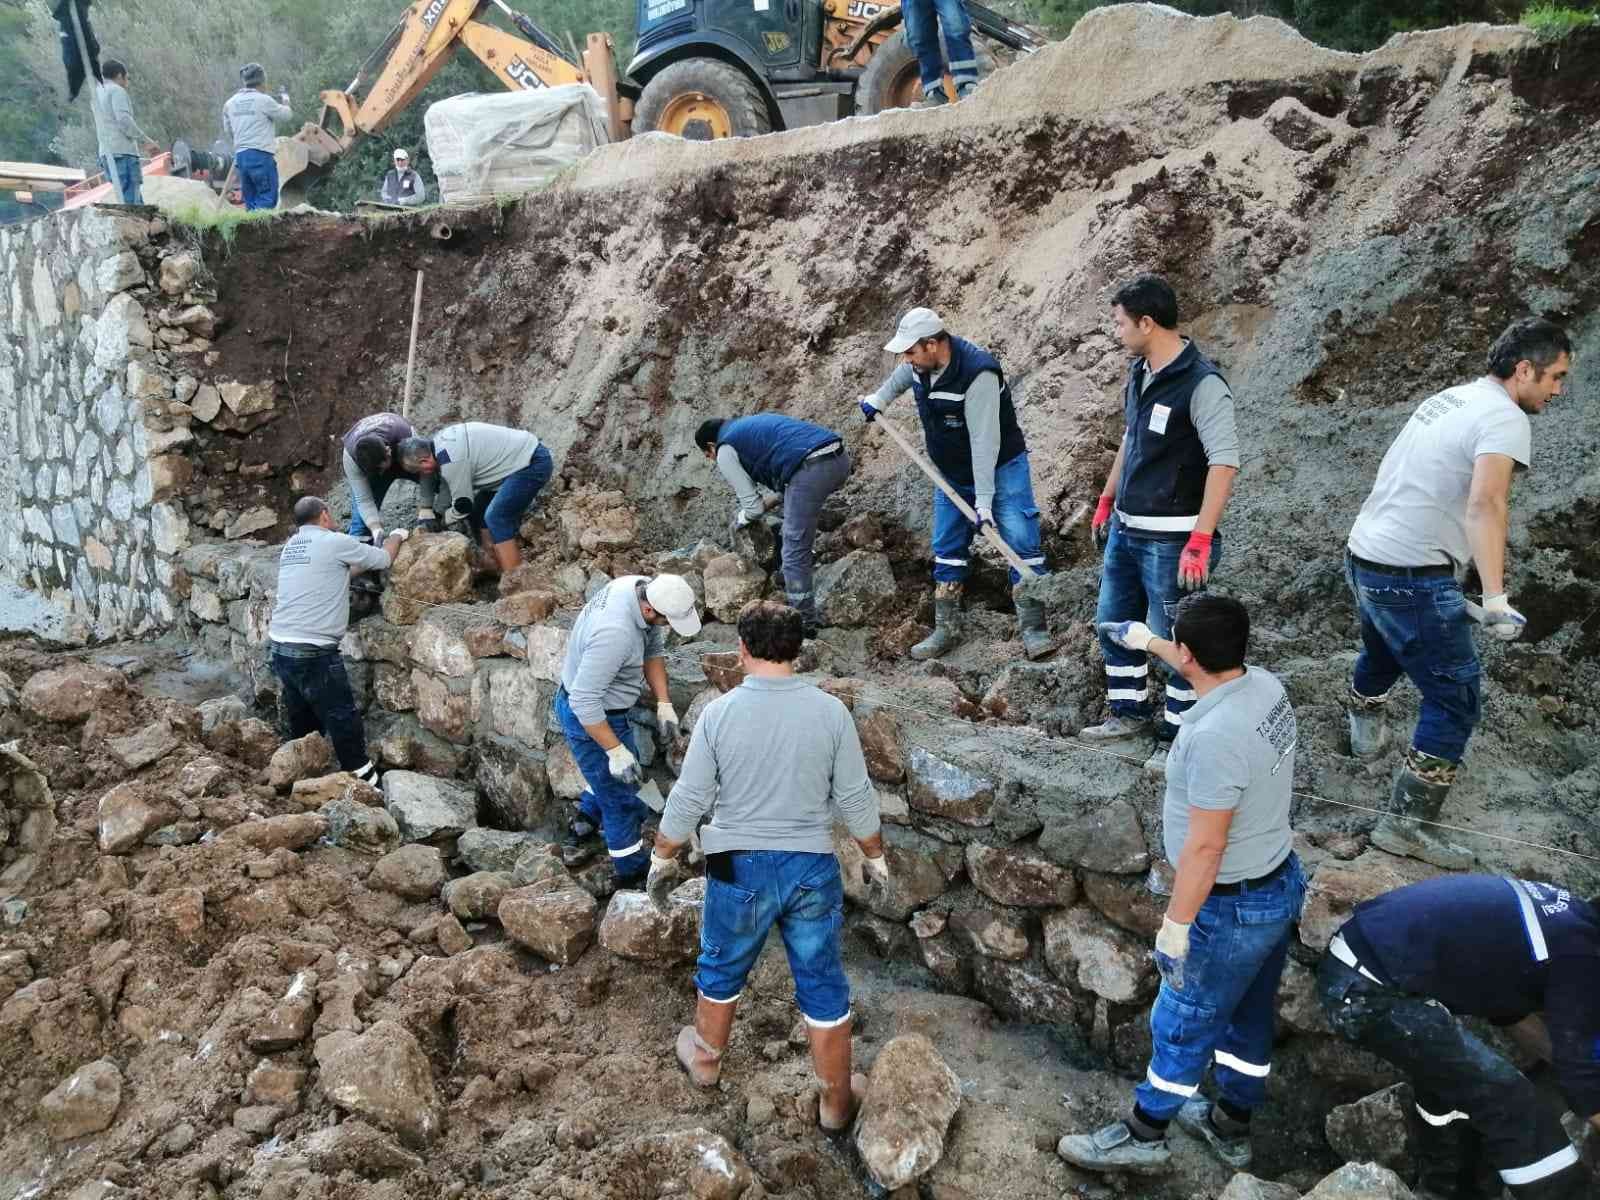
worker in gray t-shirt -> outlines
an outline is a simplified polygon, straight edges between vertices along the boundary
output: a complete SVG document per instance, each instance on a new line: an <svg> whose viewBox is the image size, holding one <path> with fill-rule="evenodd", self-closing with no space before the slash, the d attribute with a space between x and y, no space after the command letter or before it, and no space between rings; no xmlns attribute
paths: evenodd
<svg viewBox="0 0 1600 1200"><path fill-rule="evenodd" d="M408 531L396 529L381 547L369 545L336 530L331 512L323 499L307 496L296 502L293 516L299 527L283 548L280 558L275 604L269 628L272 667L282 686L281 706L291 739L319 731L331 742L341 768L370 783L376 783L377 771L367 754L363 722L353 698L339 648L348 624L350 579L354 573L387 570Z"/></svg>
<svg viewBox="0 0 1600 1200"><path fill-rule="evenodd" d="M1100 625L1101 636L1140 654L1153 654L1180 675L1198 697L1180 727L1166 767L1163 843L1177 873L1154 951L1162 982L1151 1018L1153 1054L1129 1116L1098 1131L1062 1137L1057 1152L1069 1163L1092 1170L1156 1173L1171 1163L1165 1134L1172 1119L1206 1143L1235 1171L1250 1165L1250 1116L1265 1100L1274 1036L1275 998L1292 931L1304 899L1305 879L1291 843L1290 813L1297 732L1294 713L1281 684L1267 671L1245 665L1250 619L1241 602L1202 592L1179 603L1169 641L1136 620ZM1212 1063L1217 1097L1214 1105L1198 1093Z"/></svg>
<svg viewBox="0 0 1600 1200"><path fill-rule="evenodd" d="M800 611L771 601L748 604L737 618L743 683L705 708L695 727L680 775L668 798L653 852L647 892L660 910L669 910L668 892L679 877L676 858L703 817L712 815L702 834L707 874L700 954L695 978L698 994L695 1023L681 1030L675 1047L681 1063L697 1086L716 1085L739 997L774 924L781 932L822 1091L818 1117L825 1130L842 1130L853 1116L850 994L842 963L840 936L844 889L831 831L837 813L864 856L863 873L879 887L888 882L876 799L852 717L844 704L793 673L805 632Z"/></svg>

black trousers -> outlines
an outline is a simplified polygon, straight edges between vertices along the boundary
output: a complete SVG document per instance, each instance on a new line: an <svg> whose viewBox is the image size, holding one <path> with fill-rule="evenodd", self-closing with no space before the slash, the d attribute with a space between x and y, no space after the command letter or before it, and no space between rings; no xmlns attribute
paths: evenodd
<svg viewBox="0 0 1600 1200"><path fill-rule="evenodd" d="M1371 980L1327 953L1318 971L1319 996L1335 1034L1383 1058L1405 1072L1413 1086L1417 1107L1438 1148L1442 1131L1464 1121L1481 1141L1483 1153L1518 1200L1583 1200L1590 1195L1590 1177L1560 1122L1560 1114L1523 1074L1463 1026L1443 1005L1426 997L1402 992Z"/></svg>

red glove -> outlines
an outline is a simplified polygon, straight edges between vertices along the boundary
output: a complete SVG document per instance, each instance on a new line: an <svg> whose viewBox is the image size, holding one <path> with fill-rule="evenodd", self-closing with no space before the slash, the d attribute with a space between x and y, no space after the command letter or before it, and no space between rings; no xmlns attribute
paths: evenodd
<svg viewBox="0 0 1600 1200"><path fill-rule="evenodd" d="M1115 500L1112 496L1102 494L1098 499L1097 507L1091 522L1091 534L1095 547L1103 549L1108 539L1108 527Z"/></svg>
<svg viewBox="0 0 1600 1200"><path fill-rule="evenodd" d="M1178 569L1178 581L1181 589L1187 591L1201 590L1208 580L1212 544L1214 535L1193 531L1181 552Z"/></svg>

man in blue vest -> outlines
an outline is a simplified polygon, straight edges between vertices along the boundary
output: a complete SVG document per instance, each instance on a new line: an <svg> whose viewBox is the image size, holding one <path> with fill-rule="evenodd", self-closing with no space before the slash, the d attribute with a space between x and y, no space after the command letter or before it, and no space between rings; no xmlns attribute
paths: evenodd
<svg viewBox="0 0 1600 1200"><path fill-rule="evenodd" d="M760 518L767 509L757 490L757 484L779 494L783 507L782 566L787 604L800 612L806 637L815 636L819 623L813 591L813 548L822 504L846 481L851 466L840 435L823 427L775 413L762 413L733 419L715 418L704 421L695 432L696 445L716 466L739 498L733 524L740 528Z"/></svg>
<svg viewBox="0 0 1600 1200"><path fill-rule="evenodd" d="M1105 551L1095 623L1141 620L1164 639L1171 636L1174 615L1184 592L1203 590L1220 554L1218 527L1240 463L1232 394L1224 377L1191 340L1178 334L1178 303L1172 287L1159 276L1143 273L1119 288L1111 300L1117 336L1133 357L1123 395L1125 431L1092 522L1093 539ZM1110 715L1104 723L1081 730L1083 739L1102 743L1156 733L1155 749L1145 764L1148 771L1163 772L1183 715L1197 697L1180 676L1168 668L1164 715L1154 721L1148 685L1148 655L1121 645L1101 633Z"/></svg>
<svg viewBox="0 0 1600 1200"><path fill-rule="evenodd" d="M933 527L935 629L931 636L910 649L911 657L921 660L937 658L959 643L961 636L961 604L973 536L983 524L993 524L1022 561L1040 574L1045 573L1038 508L1033 495L1026 443L1016 417L1011 392L997 358L984 349L948 333L940 316L926 307L908 310L885 349L904 360L873 395L860 397L860 409L869 423L902 391L912 390L924 431L927 454L949 484L973 507L980 523L975 527L940 490L934 489ZM1045 624L1043 603L1017 590L1020 577L1014 568L1010 574L1022 642L1028 659L1041 659L1054 648Z"/></svg>

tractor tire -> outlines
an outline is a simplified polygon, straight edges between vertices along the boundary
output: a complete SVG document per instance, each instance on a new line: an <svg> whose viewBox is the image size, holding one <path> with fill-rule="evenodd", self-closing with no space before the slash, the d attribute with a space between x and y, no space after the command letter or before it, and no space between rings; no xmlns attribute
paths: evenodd
<svg viewBox="0 0 1600 1200"><path fill-rule="evenodd" d="M872 115L895 108L908 108L922 99L918 61L902 27L878 46L859 79L855 95L855 106L857 114ZM980 82L997 68L997 60L981 36L974 30L973 39Z"/></svg>
<svg viewBox="0 0 1600 1200"><path fill-rule="evenodd" d="M713 58L691 58L668 65L645 84L635 109L633 128L634 133L653 131L669 132L689 140L714 140L719 138L753 136L772 132L772 123L766 101L759 87L737 67Z"/></svg>

